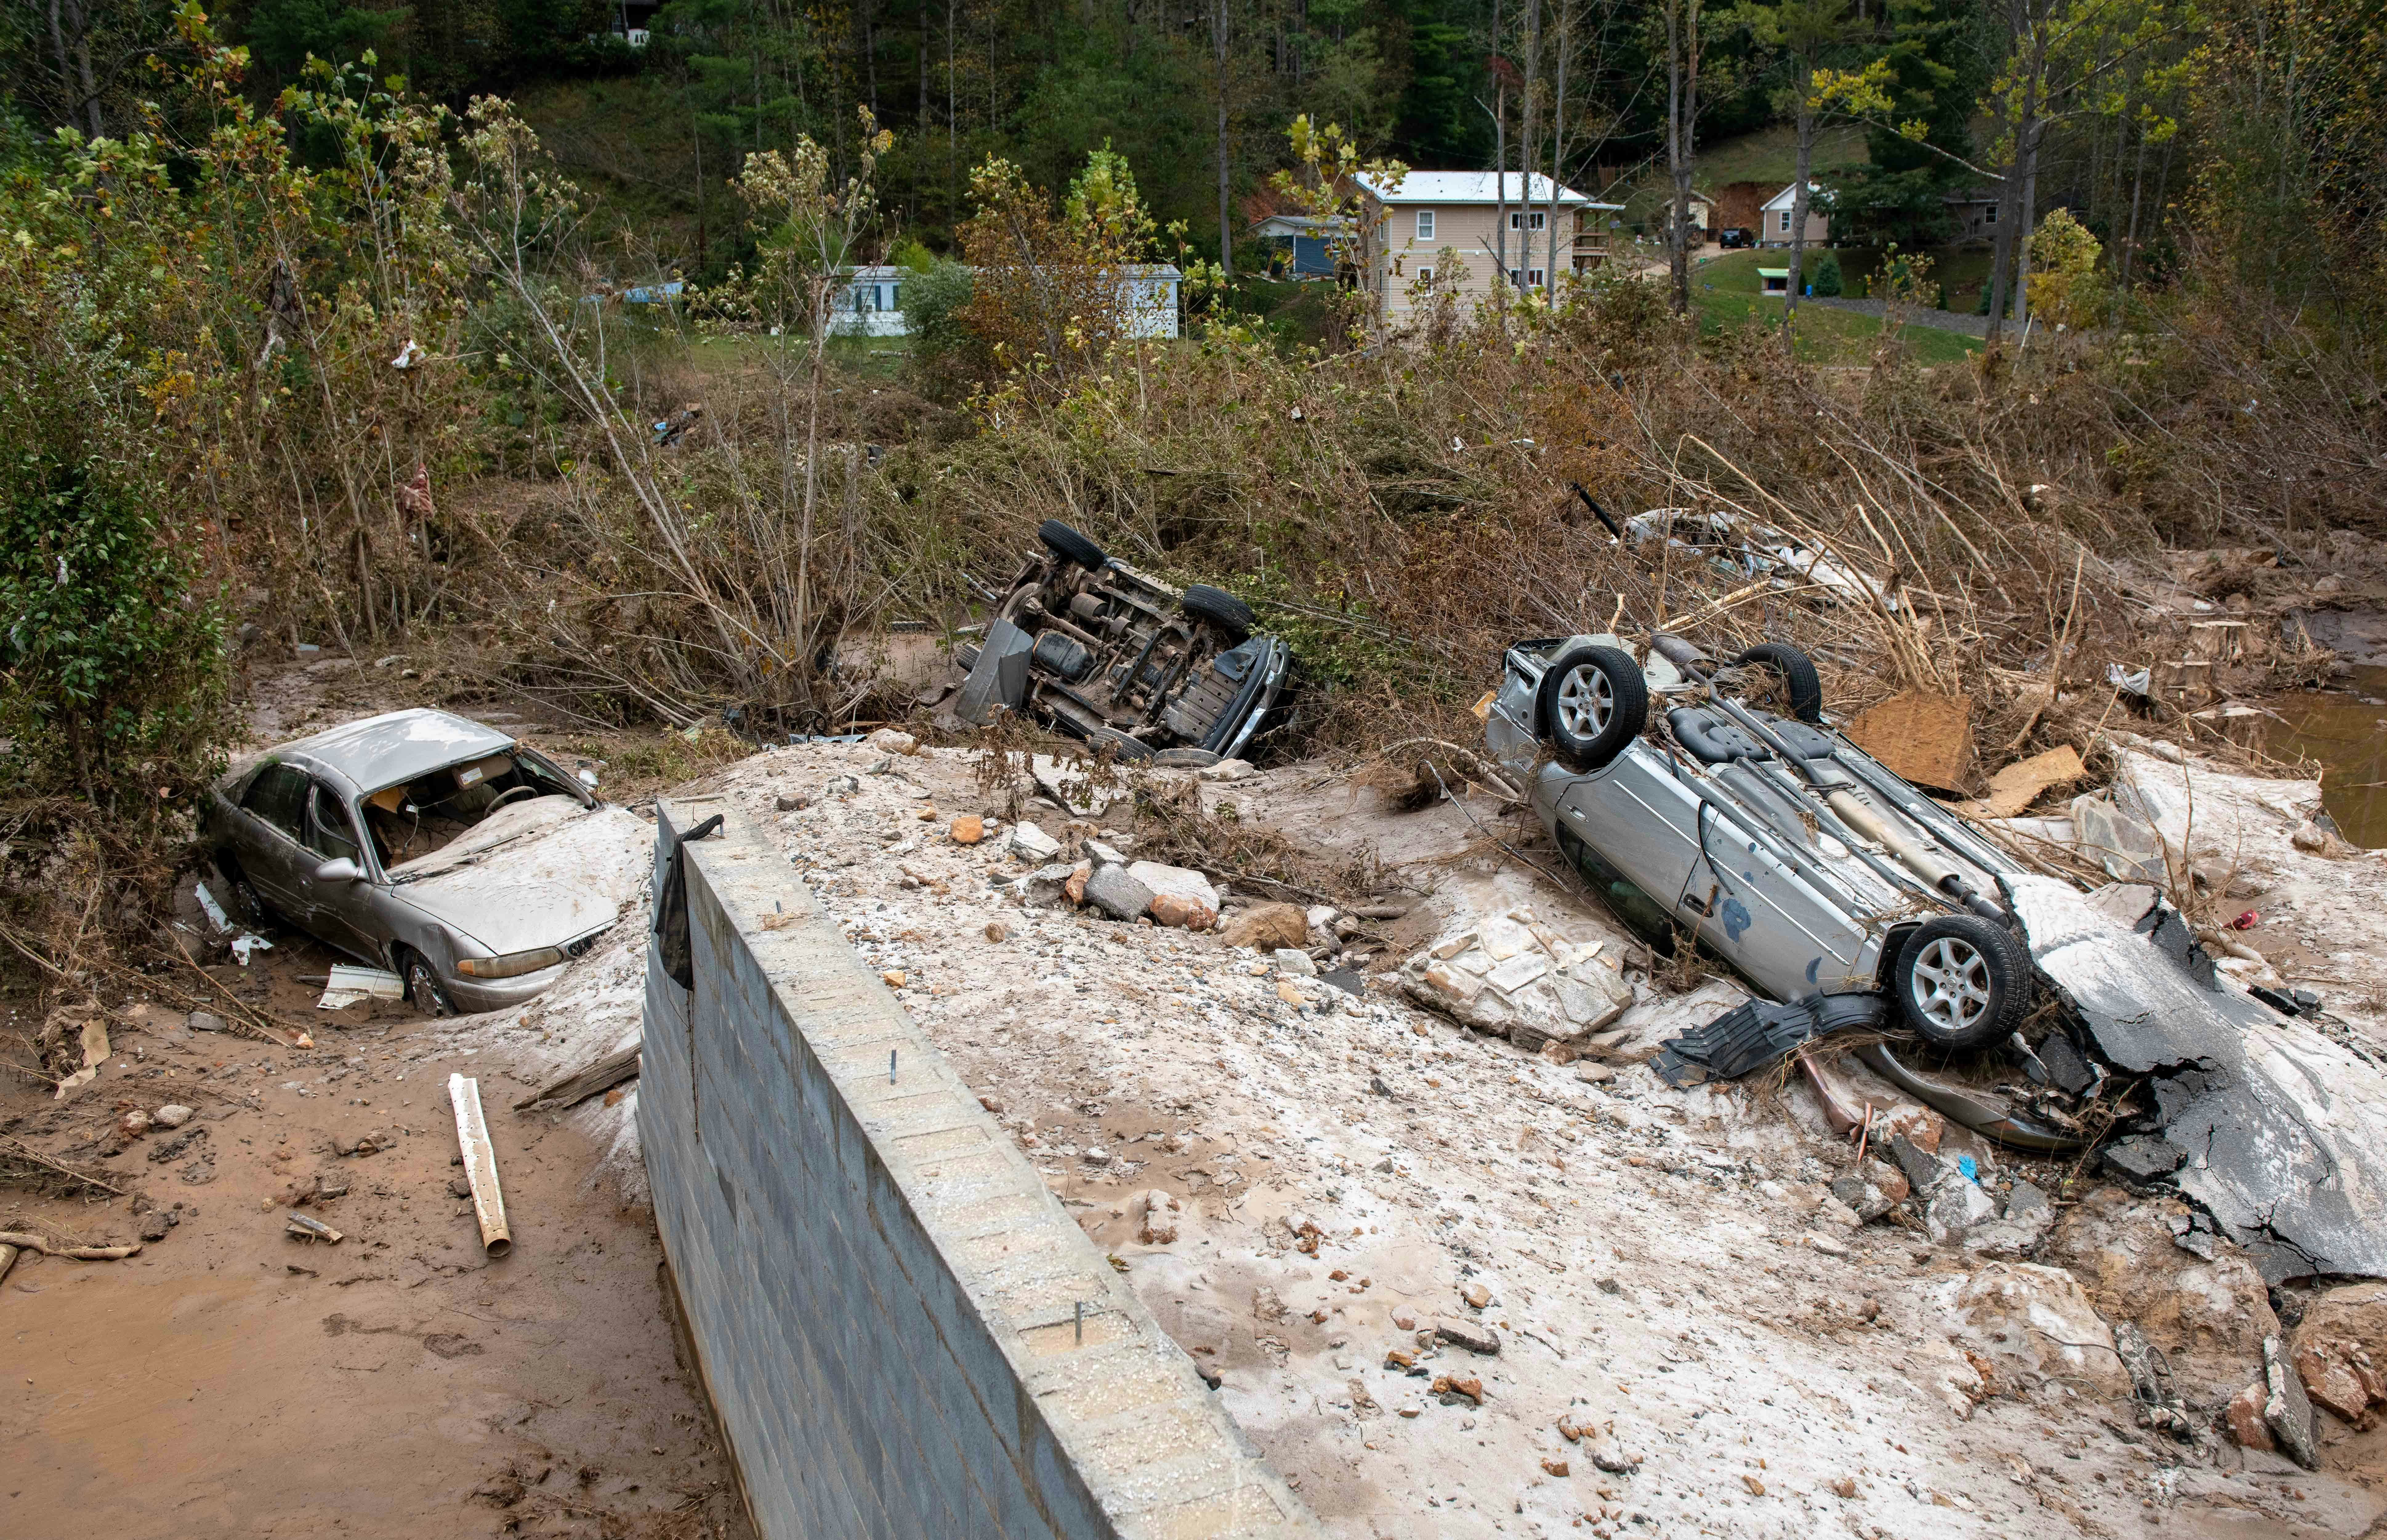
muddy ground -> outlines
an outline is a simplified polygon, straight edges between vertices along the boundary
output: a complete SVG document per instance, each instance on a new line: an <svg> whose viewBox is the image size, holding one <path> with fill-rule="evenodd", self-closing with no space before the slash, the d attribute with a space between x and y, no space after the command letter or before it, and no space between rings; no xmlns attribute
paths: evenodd
<svg viewBox="0 0 2387 1540"><path fill-rule="evenodd" d="M1005 818L1029 818L1058 839L1143 837L1127 808L1078 820L981 780L977 753L812 747L748 757L723 735L611 734L461 691L431 666L326 658L254 681L259 745L392 705L440 702L525 735L627 802L693 779L774 832L791 860L1174 1335L1217 1373L1223 1400L1337 1535L2326 1535L2372 1533L2387 1509L2387 1432L2329 1424L2318 1471L2230 1444L2217 1409L2250 1376L2271 1306L2241 1257L2201 1258L2171 1243L2177 1206L1942 1132L1944 1155L1972 1154L1992 1194L2052 1193L2057 1220L2012 1254L1935 1243L1912 1225L1839 1223L1829 1183L1859 1168L1796 1083L1669 1091L1639 1066L1656 1038L1734 997L1711 980L1688 1006L1636 966L1624 1039L1575 1064L1530 1054L1418 1008L1395 970L1438 934L1515 912L1619 964L1632 950L1598 910L1493 842L1537 854L1530 833L1482 795L1408 814L1324 766L1295 765L1199 790L1207 812L1287 829L1332 864L1372 859L1382 897L1428 900L1354 937L1339 980L1320 980L1223 939L1022 903ZM415 1534L746 1535L722 1453L676 1357L632 1123L637 1086L562 1114L514 1114L517 1095L636 1037L644 915L635 912L548 997L516 1012L431 1022L395 1004L314 1009L329 953L286 931L246 969L219 959L202 986L311 1033L309 1048L188 1030L176 1011L125 1013L98 1079L68 1102L20 1079L0 1090L0 1130L105 1176L121 1195L0 1193L0 1224L73 1244L165 1234L122 1262L23 1258L0 1289L17 1395L0 1402L0 1509L12 1534ZM515 1230L512 1255L489 1261L454 1180L448 1073L480 1079ZM2264 904L2262 942L2290 966L2330 965L2346 1004L2372 993L2374 915ZM2144 1428L2112 1362L2073 1344L2120 1319L2142 1322L2169 1355L2197 1426L2179 1439ZM123 1112L192 1106L183 1128L121 1136ZM287 1237L293 1210L343 1231L336 1247ZM1173 1239L1142 1240L1152 1193L1176 1205ZM1498 1335L1497 1355L1435 1337L1437 1320ZM946 832L962 812L997 820L975 846ZM377 1154L336 1153L367 1132L388 1136Z"/></svg>

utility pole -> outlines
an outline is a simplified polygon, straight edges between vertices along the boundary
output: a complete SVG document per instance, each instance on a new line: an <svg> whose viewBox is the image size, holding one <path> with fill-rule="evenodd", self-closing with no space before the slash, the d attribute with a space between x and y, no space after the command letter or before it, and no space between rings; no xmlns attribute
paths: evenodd
<svg viewBox="0 0 2387 1540"><path fill-rule="evenodd" d="M1218 198L1219 227L1219 266L1227 278L1233 277L1230 196L1231 183L1229 150L1228 63L1228 0L1214 0L1213 23L1214 62L1217 74Z"/></svg>

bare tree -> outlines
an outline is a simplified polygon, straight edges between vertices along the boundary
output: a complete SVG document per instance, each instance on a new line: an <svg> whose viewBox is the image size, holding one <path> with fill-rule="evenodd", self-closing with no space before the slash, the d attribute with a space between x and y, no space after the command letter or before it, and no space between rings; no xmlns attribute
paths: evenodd
<svg viewBox="0 0 2387 1540"><path fill-rule="evenodd" d="M1691 183L1701 57L1701 0L1663 0L1668 80L1667 152L1673 190L1669 244L1673 310L1678 317L1690 311L1688 231L1690 227Z"/></svg>

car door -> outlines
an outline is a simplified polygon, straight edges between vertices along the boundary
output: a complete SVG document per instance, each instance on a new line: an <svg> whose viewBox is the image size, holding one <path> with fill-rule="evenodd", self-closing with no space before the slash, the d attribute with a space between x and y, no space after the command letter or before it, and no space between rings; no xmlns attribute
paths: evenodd
<svg viewBox="0 0 2387 1540"><path fill-rule="evenodd" d="M296 765L278 764L265 766L250 781L240 802L244 837L237 843L235 852L243 872L267 903L294 923L303 924L308 894L299 883L301 869L311 870L311 853L303 845L311 777Z"/></svg>
<svg viewBox="0 0 2387 1540"><path fill-rule="evenodd" d="M324 941L366 960L378 962L385 950L377 932L373 903L376 890L370 881L332 882L316 877L310 868L301 877L309 903L307 928ZM343 857L354 863L360 874L371 870L366 853L360 848L355 822L339 793L324 782L313 780L304 841L317 865Z"/></svg>

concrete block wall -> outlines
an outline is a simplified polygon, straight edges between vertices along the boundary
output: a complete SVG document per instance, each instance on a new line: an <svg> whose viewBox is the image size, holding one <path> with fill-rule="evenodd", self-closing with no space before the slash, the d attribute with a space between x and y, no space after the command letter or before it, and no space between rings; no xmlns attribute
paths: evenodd
<svg viewBox="0 0 2387 1540"><path fill-rule="evenodd" d="M695 1349L760 1533L768 1540L869 1536L1115 1536L1156 1540L1317 1535L1315 1521L1217 1404L1195 1371L878 978L865 968L785 859L734 813L720 834L687 847L695 988L684 991L663 972L650 939L638 1119L663 1240ZM677 835L726 805L700 797L659 803L657 891Z"/></svg>

